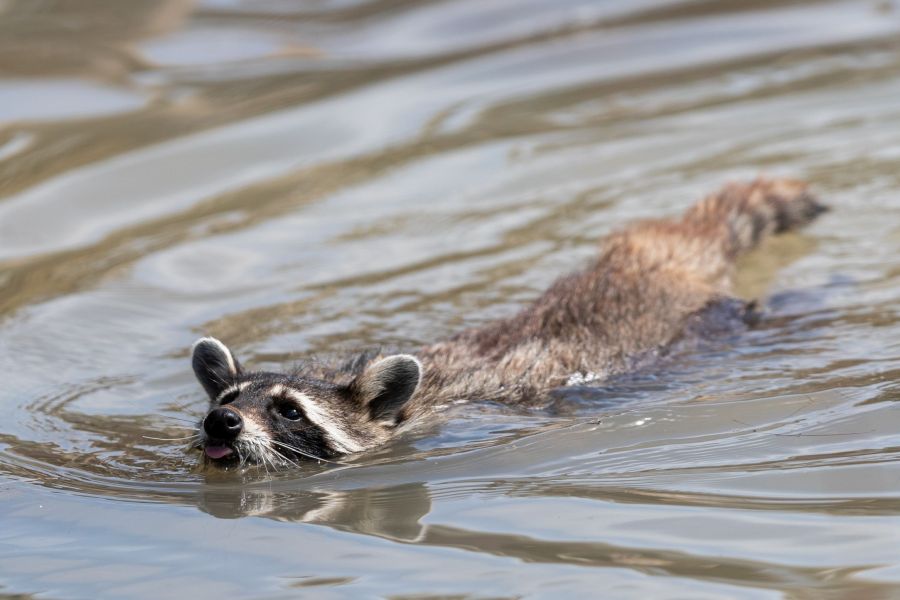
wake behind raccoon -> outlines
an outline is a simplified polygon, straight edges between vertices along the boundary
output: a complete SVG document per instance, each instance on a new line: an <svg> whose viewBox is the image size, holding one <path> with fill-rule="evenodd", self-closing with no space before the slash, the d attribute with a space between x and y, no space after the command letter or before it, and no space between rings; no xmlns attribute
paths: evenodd
<svg viewBox="0 0 900 600"><path fill-rule="evenodd" d="M748 184L731 184L693 206L682 217L636 223L603 239L598 257L584 269L557 280L544 294L517 314L421 348L415 355L358 355L337 369L313 364L294 374L246 371L223 342L206 336L193 345L192 368L210 398L210 408L200 425L200 444L206 464L224 467L247 464L285 466L304 458L328 459L369 450L387 442L403 425L429 418L440 405L459 400L490 399L511 404L525 404L570 381L600 381L649 365L676 342L692 337L709 337L756 317L751 305L729 295L735 260L767 237L803 226L825 210L800 181L760 179Z"/></svg>

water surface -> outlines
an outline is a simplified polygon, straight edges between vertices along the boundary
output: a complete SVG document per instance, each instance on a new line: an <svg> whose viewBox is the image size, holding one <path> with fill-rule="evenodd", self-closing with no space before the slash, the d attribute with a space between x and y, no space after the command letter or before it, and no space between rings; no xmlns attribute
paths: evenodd
<svg viewBox="0 0 900 600"><path fill-rule="evenodd" d="M0 2L0 365L4 419L0 431L0 598L528 597L877 599L900 598L900 312L900 4L862 1L747 2L522 0L137 1L33 2ZM742 263L739 293L767 299L766 319L751 332L710 345L637 377L561 393L541 411L522 413L491 404L457 407L445 420L345 465L309 465L288 473L204 474L181 440L203 412L203 394L190 373L187 348L202 333L221 337L249 364L275 370L312 356L330 356L381 346L407 350L516 310L560 275L591 257L598 237L631 219L677 213L722 183L763 173L806 178L834 210L804 232L773 241Z"/></svg>

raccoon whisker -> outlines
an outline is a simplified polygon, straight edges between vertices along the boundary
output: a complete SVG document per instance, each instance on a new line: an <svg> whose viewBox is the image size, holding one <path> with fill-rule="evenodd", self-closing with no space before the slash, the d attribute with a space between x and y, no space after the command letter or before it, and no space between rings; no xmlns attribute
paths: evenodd
<svg viewBox="0 0 900 600"><path fill-rule="evenodd" d="M290 451L295 452L300 455L313 460L319 461L323 461L330 462L325 459L314 455L298 448L292 445L288 444L275 440L270 440L271 443L284 448Z"/></svg>
<svg viewBox="0 0 900 600"><path fill-rule="evenodd" d="M262 465L266 475L270 475L270 471L269 467L271 466L273 471L277 470L268 452L265 452L262 456Z"/></svg>
<svg viewBox="0 0 900 600"><path fill-rule="evenodd" d="M268 465L269 463L268 452L261 448L258 444L254 444L256 447L253 449L258 452L259 462L258 464L261 465L266 475L270 474L269 473Z"/></svg>
<svg viewBox="0 0 900 600"><path fill-rule="evenodd" d="M299 466L288 459L279 452L273 448L269 447L267 450L267 455L273 470L277 472L279 468L285 465L285 463L299 468Z"/></svg>
<svg viewBox="0 0 900 600"><path fill-rule="evenodd" d="M179 417L176 417L168 415L161 416L165 419L184 422L194 424L196 425L196 421L195 419L191 419Z"/></svg>
<svg viewBox="0 0 900 600"><path fill-rule="evenodd" d="M268 451L258 440L254 440L253 444L254 446L254 452L259 464L263 467L264 471L268 474L268 467L267 463L268 459Z"/></svg>
<svg viewBox="0 0 900 600"><path fill-rule="evenodd" d="M268 473L267 461L274 466L269 457L270 448L268 446L268 439L254 436L248 436L235 445L235 449L240 459L239 466L243 467L251 463L263 466L264 470Z"/></svg>
<svg viewBox="0 0 900 600"><path fill-rule="evenodd" d="M271 449L267 449L265 456L266 459L271 466L273 471L277 471L278 469L276 462L276 455ZM268 469L266 469L267 473L268 475Z"/></svg>
<svg viewBox="0 0 900 600"><path fill-rule="evenodd" d="M318 461L322 461L322 462L340 465L345 465L346 463L331 460L316 456L303 451L291 445L281 442L274 440L270 440L271 443L285 448L307 458Z"/></svg>
<svg viewBox="0 0 900 600"><path fill-rule="evenodd" d="M281 460L297 468L301 468L299 464L291 460L283 454L277 450L272 447L270 450L272 454Z"/></svg>
<svg viewBox="0 0 900 600"><path fill-rule="evenodd" d="M182 441L194 439L196 436L194 435L182 437L170 438L164 438L142 435L141 438L159 441Z"/></svg>

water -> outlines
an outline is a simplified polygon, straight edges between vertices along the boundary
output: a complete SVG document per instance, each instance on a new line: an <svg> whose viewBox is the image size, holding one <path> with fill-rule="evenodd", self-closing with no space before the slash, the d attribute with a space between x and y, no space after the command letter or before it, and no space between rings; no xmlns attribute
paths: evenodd
<svg viewBox="0 0 900 600"><path fill-rule="evenodd" d="M900 598L900 312L900 3L859 1L745 2L527 0L412 2L377 0L264 1L212 0L41 2L0 2L0 402L0 598L589 597L642 598ZM313 465L288 473L204 474L179 439L203 412L204 398L189 369L188 345L202 333L223 338L253 366L276 369L308 356L341 354L380 345L408 349L513 311L590 255L599 236L632 219L676 213L726 180L751 178L761 172L807 178L834 210L803 233L774 241L741 264L740 294L771 299L761 326L629 380L573 390L538 412L521 413L493 405L459 407L445 420L343 466Z"/></svg>

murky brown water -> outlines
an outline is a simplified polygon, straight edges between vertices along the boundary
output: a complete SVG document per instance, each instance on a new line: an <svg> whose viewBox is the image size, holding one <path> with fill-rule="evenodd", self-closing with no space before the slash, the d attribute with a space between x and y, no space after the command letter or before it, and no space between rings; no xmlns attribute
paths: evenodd
<svg viewBox="0 0 900 600"><path fill-rule="evenodd" d="M633 598L900 598L900 103L900 3L889 1L794 1L352 0L62 1L0 1L0 289L0 598L586 597ZM462 407L449 421L342 467L307 466L303 473L204 476L178 440L205 405L188 365L187 348L201 332L222 337L254 365L275 368L302 358L382 345L409 348L512 311L593 252L594 241L610 228L634 218L674 213L727 179L752 177L761 171L807 178L835 210L803 234L776 241L746 262L740 285L745 295L770 297L768 317L758 329L633 380L572 392L544 413L516 414L494 406Z"/></svg>

